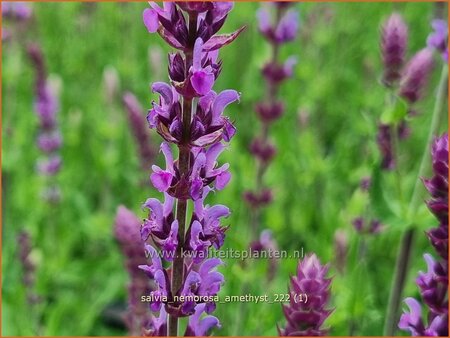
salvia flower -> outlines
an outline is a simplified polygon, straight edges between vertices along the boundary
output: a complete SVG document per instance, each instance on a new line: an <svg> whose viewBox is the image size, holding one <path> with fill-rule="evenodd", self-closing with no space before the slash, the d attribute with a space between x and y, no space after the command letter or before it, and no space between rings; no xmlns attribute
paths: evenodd
<svg viewBox="0 0 450 338"><path fill-rule="evenodd" d="M444 134L443 136L436 138L432 147L432 159L434 176L428 180L424 179L424 183L432 198L427 203L428 207L440 222L439 226L427 232L428 238L439 256L438 260L434 259L432 255L425 253L424 258L427 265L427 272L420 271L416 281L416 283L420 290L422 300L426 306L427 316L422 316L422 305L415 299L410 297L404 300L410 311L405 311L401 317L398 325L400 329L408 331L414 336L448 336L448 135Z"/></svg>
<svg viewBox="0 0 450 338"><path fill-rule="evenodd" d="M33 12L32 9L27 3L23 2L14 1L14 2L7 1L2 3L1 7L2 11L2 16L5 18L11 19L19 21L29 20L31 17Z"/></svg>
<svg viewBox="0 0 450 338"><path fill-rule="evenodd" d="M270 138L270 126L284 115L285 104L277 95L278 90L283 82L292 77L297 60L293 55L282 62L279 57L279 51L281 46L296 39L299 27L299 16L298 11L287 3L263 4L256 14L259 25L259 30L265 39L269 42L272 52L272 57L262 67L261 74L266 84L265 98L255 104L256 115L262 125L259 133L255 135L249 146L250 152L256 160L256 183L253 191L245 191L242 196L251 209L252 215L252 245L258 242L259 232L259 227L261 208L267 206L273 199L273 191L264 185L263 177L267 169L277 153L276 145Z"/></svg>
<svg viewBox="0 0 450 338"><path fill-rule="evenodd" d="M400 73L405 59L405 55L408 39L408 29L401 15L397 13L393 13L384 24L381 29L381 52L384 66L383 81L385 84L389 86L400 78Z"/></svg>
<svg viewBox="0 0 450 338"><path fill-rule="evenodd" d="M288 304L283 305L283 311L287 321L286 327L278 329L280 336L323 336L328 333L328 329L324 328L324 321L328 318L332 311L328 306L330 295L330 289L331 279L326 277L329 269L327 265L323 266L315 254L305 256L299 263L296 277L291 277L289 289L290 299ZM302 295L303 301L299 301L298 295Z"/></svg>
<svg viewBox="0 0 450 338"><path fill-rule="evenodd" d="M299 22L299 16L296 10L292 9L285 11L281 16L274 19L270 10L266 7L261 7L257 13L257 17L260 31L271 43L278 44L289 42L295 40L298 32ZM276 6L281 10L286 9L282 7Z"/></svg>
<svg viewBox="0 0 450 338"><path fill-rule="evenodd" d="M148 308L145 304L140 301L140 296L150 293L150 288L149 281L145 273L138 268L138 266L146 263L146 257L139 231L141 222L132 212L123 206L119 206L116 214L114 231L115 237L120 245L125 260L125 264L129 275L128 296L128 309L126 317L126 322L130 335L140 335L144 326L147 322L149 313Z"/></svg>
<svg viewBox="0 0 450 338"><path fill-rule="evenodd" d="M425 186L432 198L426 203L432 212L440 222L442 224L448 223L448 135L444 134L443 136L436 139L432 147L432 158L433 172L434 174L432 178L423 180Z"/></svg>
<svg viewBox="0 0 450 338"><path fill-rule="evenodd" d="M434 32L429 35L427 39L427 46L436 50L440 53L444 61L448 63L448 24L445 20L437 19L432 21L432 27Z"/></svg>
<svg viewBox="0 0 450 338"><path fill-rule="evenodd" d="M223 244L227 227L221 225L221 220L231 213L224 205L207 205L205 200L210 192L224 189L231 177L228 164L219 164L218 157L226 148L223 142L230 142L236 130L229 118L224 115L225 108L230 104L239 100L239 93L231 89L215 92L213 87L222 70L222 62L219 58L219 49L231 43L241 32L242 28L230 34L218 34L234 4L227 2L167 2L162 7L150 1L150 7L143 11L143 21L149 33L157 32L169 45L178 51L168 55L168 70L170 83L156 82L151 85L151 90L160 96L152 104L147 116L148 126L159 133L164 140L160 148L165 158L165 166L153 165L150 180L155 188L164 194L164 203L155 198L149 198L142 206L150 212L141 227L141 236L151 262L139 266L157 286L151 293L150 309L160 314L153 317L145 328L145 335L178 334L177 323L179 317L190 317L185 335L206 335L214 327L220 327L218 319L210 315L216 305L214 300L224 282L224 276L216 270L224 263L218 258L207 258L210 248L220 249ZM194 207L191 215L187 215L187 200L192 201Z"/></svg>
<svg viewBox="0 0 450 338"><path fill-rule="evenodd" d="M57 118L57 114L59 110L59 105L56 87L48 80L43 57L41 49L36 45L30 45L28 49L28 54L33 65L36 74L35 87L35 96L34 109L39 121L39 134L37 138L37 145L43 155L37 162L37 169L40 174L51 177L56 175L60 170L62 164L62 160L59 154L59 150L62 145L62 137L58 127ZM53 180L43 193L45 199L50 202L56 202L60 199L58 186Z"/></svg>
<svg viewBox="0 0 450 338"><path fill-rule="evenodd" d="M399 93L401 97L402 97L410 103L416 103L421 97L422 92L427 82L433 66L433 56L432 49L428 48L425 48L415 54L410 61L409 61L401 75Z"/></svg>
<svg viewBox="0 0 450 338"><path fill-rule="evenodd" d="M123 96L122 100L125 107L127 111L127 116L131 131L132 131L136 144L138 148L139 156L142 168L148 168L152 162L157 152L152 148L150 141L150 137L148 131L145 126L145 116L144 111L141 106L136 97L130 92L126 92Z"/></svg>
<svg viewBox="0 0 450 338"><path fill-rule="evenodd" d="M380 233L383 229L383 227L379 220L374 219L374 220L369 221L365 219L362 217L356 217L352 222L354 228L358 233L363 234L375 234Z"/></svg>

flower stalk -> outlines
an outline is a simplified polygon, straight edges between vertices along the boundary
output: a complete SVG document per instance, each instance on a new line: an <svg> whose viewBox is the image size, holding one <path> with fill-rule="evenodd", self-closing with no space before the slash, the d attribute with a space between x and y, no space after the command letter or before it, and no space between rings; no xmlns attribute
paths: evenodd
<svg viewBox="0 0 450 338"><path fill-rule="evenodd" d="M143 12L144 23L150 33L158 33L167 43L179 51L169 54L169 72L170 84L156 82L152 84L152 90L160 95L158 102L154 102L147 116L150 128L154 129L166 140L160 145L166 161L166 169L153 165L150 179L155 188L164 194L164 202L149 197L143 206L150 211L141 228L141 237L151 263L138 266L156 283L156 289L151 292L150 308L159 315L153 317L145 331L149 335L159 336L164 335L179 336L179 319L189 317L185 335L206 336L213 327L220 327L219 319L210 315L216 307L214 299L225 279L216 269L222 263L221 259L207 258L209 248L221 249L227 227L221 226L221 218L226 217L231 213L224 205L203 205L210 191L224 189L231 177L227 163L218 168L217 157L226 148L222 142L229 142L235 133L235 129L229 119L221 114L227 105L239 99L239 94L233 90L227 90L217 93L211 89L221 70L222 62L218 60L218 50L233 41L243 29L224 35L216 34L224 23L233 5L225 2L166 2L162 8L150 1L150 7ZM171 143L178 149L178 159L174 160ZM193 204L193 213L188 215L188 204Z"/></svg>
<svg viewBox="0 0 450 338"><path fill-rule="evenodd" d="M279 59L280 46L296 39L298 28L298 12L294 9L289 9L290 3L276 2L269 7L263 5L258 12L259 30L271 46L271 57L261 70L262 75L266 83L265 99L258 103L255 108L258 117L261 123L259 135L254 138L250 146L250 150L256 161L256 174L254 191L244 191L244 197L251 210L251 235L252 241L251 246L261 247L262 242L259 238L262 208L268 205L272 199L272 191L264 184L264 176L270 164L276 153L276 147L270 139L270 126L284 114L284 104L277 96L279 88L283 81L292 76L293 68L296 62L295 58L290 56L284 64ZM269 248L261 248L266 250Z"/></svg>

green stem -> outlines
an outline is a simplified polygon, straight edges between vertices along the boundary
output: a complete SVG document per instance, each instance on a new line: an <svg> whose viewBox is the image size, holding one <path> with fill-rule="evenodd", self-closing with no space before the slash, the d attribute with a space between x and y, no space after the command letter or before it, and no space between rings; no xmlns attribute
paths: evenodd
<svg viewBox="0 0 450 338"><path fill-rule="evenodd" d="M403 234L396 262L395 273L390 293L384 329L384 336L393 336L397 328L399 308L410 262L410 256L416 228L412 222L422 198L423 193L421 179L426 173L429 166L430 158L430 148L434 137L438 131L442 117L444 104L447 94L448 68L447 64L444 64L436 96L436 100L428 136L418 173L417 178L408 210L407 221L408 221L407 228Z"/></svg>
<svg viewBox="0 0 450 338"><path fill-rule="evenodd" d="M394 124L391 128L391 134L395 163L396 186L399 203L401 211L401 215L404 216L405 214L405 204L403 190L402 176L400 168L400 145L398 131L398 124Z"/></svg>
<svg viewBox="0 0 450 338"><path fill-rule="evenodd" d="M184 258L182 254L182 250L185 239L186 218L187 208L187 200L183 199L177 199L176 214L176 218L178 222L178 242L172 268L171 289L172 296L175 296L182 287L184 279ZM193 98L183 97L182 121L183 127L183 132L181 144L179 144L179 171L182 178L188 176L190 165L190 130L193 111ZM196 37L197 23L197 16L194 12L189 14L189 49L185 51L185 68L187 73L193 62L193 56L192 52ZM178 336L178 316L169 314L168 323L168 336Z"/></svg>

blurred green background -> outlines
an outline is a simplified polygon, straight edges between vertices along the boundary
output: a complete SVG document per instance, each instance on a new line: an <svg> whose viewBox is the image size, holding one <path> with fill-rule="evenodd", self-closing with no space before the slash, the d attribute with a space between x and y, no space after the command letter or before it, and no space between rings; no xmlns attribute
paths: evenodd
<svg viewBox="0 0 450 338"><path fill-rule="evenodd" d="M159 46L165 53L169 50L157 35L148 34L140 18L146 3L76 3L32 3L34 17L24 30L4 21L3 26L20 31L16 39L2 43L2 245L2 335L126 335L125 330L108 325L102 313L113 304L125 303L128 277L120 250L113 236L113 224L117 206L122 203L142 217L141 203L149 196L160 196L148 182L149 171L142 170L121 101L121 93L110 103L104 96L103 72L108 67L114 67L120 76L120 90L134 92L146 109L155 97L149 90L149 82L166 78L166 57L157 73L149 62L148 50ZM332 335L381 335L389 290L402 224L388 224L381 234L364 238L368 259L358 261L355 248L362 239L353 229L351 219L363 213L367 198L359 189L360 179L372 173L379 160L376 142L377 121L384 107L385 90L380 83L379 26L396 9L410 26L408 56L424 47L437 6L431 3L302 3L294 5L300 10L301 24L299 39L282 48L281 58L296 55L299 61L293 78L285 82L280 93L287 106L285 115L273 127L271 136L278 147L278 153L264 179L275 191L275 201L264 211L262 228L271 229L281 249L315 252L323 263L330 262L333 278L331 306L336 309L327 322ZM227 204L233 212L225 224L231 224L225 243L225 248L246 249L250 234L248 209L242 199L242 193L254 185L255 164L247 149L258 128L253 106L265 92L259 70L270 54L270 48L257 31L255 16L258 3L237 3L222 32L228 32L247 24L247 29L237 40L222 50L223 71L215 86L216 91L232 88L242 93L240 104L230 106L226 112L235 121L238 133L220 161L230 163L233 179L225 190L209 197L209 203ZM36 172L35 166L39 153L35 142L38 122L33 110L34 73L23 47L29 42L38 42L43 49L49 72L60 77L62 85L59 119L64 140L62 149L63 167L57 179L64 197L58 206L49 205L39 197L45 182ZM281 260L275 279L267 282L267 260L248 262L245 269L239 261L228 260L221 270L227 280L220 295L241 295L244 283L253 295L285 293L290 276L296 273L297 260ZM223 325L216 335L276 335L276 324L285 324L280 304L219 304L215 313ZM410 121L411 136L401 144L401 171L407 197L412 190L428 132L442 60L436 55L436 66L422 101L418 106L419 115ZM16 236L23 228L30 232L33 245L32 259L37 265L35 291L43 300L32 308L26 302ZM404 295L418 296L414 281L417 271L426 267L421 255L431 248L422 231L437 224L423 204L419 213L420 230L412 253L413 263ZM349 250L348 265L343 273L336 272L334 238L336 229L342 229L348 239ZM382 173L385 198L395 204L394 173ZM156 147L162 139L152 130L151 139ZM448 129L446 121L440 131ZM162 165L162 155L156 159Z"/></svg>

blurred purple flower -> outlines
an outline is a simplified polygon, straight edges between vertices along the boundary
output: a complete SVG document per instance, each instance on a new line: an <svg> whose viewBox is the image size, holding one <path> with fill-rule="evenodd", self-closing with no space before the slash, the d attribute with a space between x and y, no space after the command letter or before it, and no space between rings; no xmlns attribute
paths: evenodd
<svg viewBox="0 0 450 338"><path fill-rule="evenodd" d="M271 13L267 7L261 7L257 13L257 17L259 25L259 30L271 43L278 44L289 42L294 40L297 36L299 25L299 16L297 11L293 9L285 11L279 19L274 23L271 17ZM284 10L284 8L279 8L280 10Z"/></svg>
<svg viewBox="0 0 450 338"><path fill-rule="evenodd" d="M384 68L383 81L386 85L390 86L400 78L400 72L404 62L406 49L408 40L408 29L401 15L397 13L393 13L383 25L381 31L381 52L383 60Z"/></svg>
<svg viewBox="0 0 450 338"><path fill-rule="evenodd" d="M184 336L205 336L209 335L210 330L215 327L219 328L221 327L219 321L216 317L210 315L202 317L201 319L201 315L205 312L205 304L200 304L195 307L195 311L193 315L189 318L189 322L185 332Z"/></svg>
<svg viewBox="0 0 450 338"><path fill-rule="evenodd" d="M396 164L394 158L392 141L391 136L391 126L386 124L379 124L378 128L377 141L378 147L380 151L382 157L381 168L388 170L393 170Z"/></svg>
<svg viewBox="0 0 450 338"><path fill-rule="evenodd" d="M24 21L30 19L33 13L32 9L28 3L16 1L12 2L10 1L6 1L1 4L2 13L2 17L6 18L20 21Z"/></svg>
<svg viewBox="0 0 450 338"><path fill-rule="evenodd" d="M37 166L39 172L44 175L48 176L52 176L59 172L62 162L61 157L57 155L53 155L47 159L43 159L38 161Z"/></svg>
<svg viewBox="0 0 450 338"><path fill-rule="evenodd" d="M430 75L433 65L433 54L431 48L425 48L415 54L411 60L409 61L401 75L399 94L410 103L414 103L418 101Z"/></svg>
<svg viewBox="0 0 450 338"><path fill-rule="evenodd" d="M356 231L361 234L376 234L380 233L383 229L384 228L382 224L377 220L373 220L369 222L362 217L358 217L354 219L352 223Z"/></svg>
<svg viewBox="0 0 450 338"><path fill-rule="evenodd" d="M432 23L432 27L434 32L429 35L427 39L427 46L436 49L440 53L445 62L448 62L448 23L444 20L439 19L435 19Z"/></svg>
<svg viewBox="0 0 450 338"><path fill-rule="evenodd" d="M267 140L265 144L263 140L257 138L252 141L252 142L250 146L250 151L253 156L258 159L261 163L265 163L265 164L270 162L276 154L276 148L274 144Z"/></svg>
<svg viewBox="0 0 450 338"><path fill-rule="evenodd" d="M116 239L120 245L125 260L125 264L129 275L128 294L128 307L126 317L126 321L130 335L140 335L142 328L146 322L149 314L149 310L145 303L140 301L140 297L149 293L150 289L149 281L146 275L137 266L146 263L146 258L139 232L140 226L140 220L129 210L123 206L118 206L114 228L114 234Z"/></svg>
<svg viewBox="0 0 450 338"><path fill-rule="evenodd" d="M138 147L139 151L141 166L145 168L149 167L153 160L156 154L150 143L150 139L148 131L145 127L145 117L144 112L137 99L132 93L128 92L123 95L123 103L127 111L127 115L129 124Z"/></svg>
<svg viewBox="0 0 450 338"><path fill-rule="evenodd" d="M244 192L243 197L244 199L250 206L251 207L255 209L260 208L266 206L271 203L273 199L273 195L271 189L262 189L259 193L255 192L249 191Z"/></svg>
<svg viewBox="0 0 450 338"><path fill-rule="evenodd" d="M52 153L60 148L62 143L62 139L61 135L58 131L54 131L49 133L45 132L39 135L37 143L38 143L38 147L44 152L48 153Z"/></svg>
<svg viewBox="0 0 450 338"><path fill-rule="evenodd" d="M62 136L58 128L57 121L57 114L59 110L59 103L56 88L48 81L43 54L39 46L35 44L28 45L28 55L35 71L35 96L34 109L39 121L39 132L37 140L37 145L46 157L37 161L37 169L40 174L48 176L55 176L60 170L62 164L62 160L58 152L62 145ZM47 202L58 202L60 198L60 190L53 180L44 190L43 195Z"/></svg>
<svg viewBox="0 0 450 338"><path fill-rule="evenodd" d="M327 335L328 329L323 328L324 322L333 310L327 309L330 296L330 289L331 279L326 277L329 267L322 265L316 255L312 254L307 256L299 262L297 276L291 278L289 290L290 296L289 304L283 305L283 310L287 323L284 329L278 328L280 336L322 336ZM308 299L302 302L297 300L299 295L307 295Z"/></svg>

